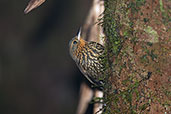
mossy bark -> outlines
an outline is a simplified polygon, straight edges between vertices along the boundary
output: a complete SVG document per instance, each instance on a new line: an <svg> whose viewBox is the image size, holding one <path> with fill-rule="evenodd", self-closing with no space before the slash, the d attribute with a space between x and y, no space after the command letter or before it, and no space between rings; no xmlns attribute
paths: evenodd
<svg viewBox="0 0 171 114"><path fill-rule="evenodd" d="M112 114L119 113L123 114L134 113L148 113L153 114L168 113L170 112L171 96L170 86L171 66L171 61L170 48L171 44L170 39L171 38L170 25L171 10L169 9L171 2L163 0L105 0L105 8L103 20L102 24L106 38L106 53L108 56L108 61L105 61L109 70L107 82L104 92L105 92L105 96L104 101L106 105L105 107L104 114Z"/></svg>

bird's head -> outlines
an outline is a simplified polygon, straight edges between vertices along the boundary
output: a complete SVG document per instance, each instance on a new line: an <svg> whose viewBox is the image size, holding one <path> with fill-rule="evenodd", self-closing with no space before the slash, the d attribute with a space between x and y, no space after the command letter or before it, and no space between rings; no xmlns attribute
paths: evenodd
<svg viewBox="0 0 171 114"><path fill-rule="evenodd" d="M81 29L80 29L77 35L78 36L76 36L73 38L72 39L69 43L69 48L70 54L75 61L77 57L80 52L85 45L86 41L81 38Z"/></svg>

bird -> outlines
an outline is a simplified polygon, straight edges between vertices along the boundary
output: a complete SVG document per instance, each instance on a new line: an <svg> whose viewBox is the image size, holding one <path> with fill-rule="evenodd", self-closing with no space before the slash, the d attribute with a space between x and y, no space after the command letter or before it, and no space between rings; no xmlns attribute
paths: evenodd
<svg viewBox="0 0 171 114"><path fill-rule="evenodd" d="M104 60L104 56L105 50L104 46L96 42L90 41L85 41L81 36L81 29L80 29L77 35L70 40L69 45L69 51L72 58L75 62L79 69L82 73L88 80L91 84L98 86L102 86L102 85L104 82L105 66L103 60Z"/></svg>

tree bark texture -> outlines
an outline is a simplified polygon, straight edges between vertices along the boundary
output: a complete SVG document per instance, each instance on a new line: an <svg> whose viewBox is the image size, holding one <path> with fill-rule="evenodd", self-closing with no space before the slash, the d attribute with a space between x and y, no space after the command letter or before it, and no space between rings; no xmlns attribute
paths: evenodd
<svg viewBox="0 0 171 114"><path fill-rule="evenodd" d="M170 93L171 59L171 41L170 43L171 34L170 30L171 24L170 22L171 12L170 13L171 2L167 0L105 0L105 7L104 16L102 19L102 24L106 38L106 53L108 54L109 58L107 67L110 68L107 82L104 101L105 101L106 105L104 113L106 114L110 113L111 114L122 114L126 113L137 114L145 113L152 114L162 114L170 112L170 104L171 98Z"/></svg>

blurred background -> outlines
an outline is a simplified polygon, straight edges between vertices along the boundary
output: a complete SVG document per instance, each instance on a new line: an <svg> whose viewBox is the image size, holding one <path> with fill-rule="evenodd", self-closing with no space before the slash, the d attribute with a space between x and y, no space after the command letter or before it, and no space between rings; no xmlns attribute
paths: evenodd
<svg viewBox="0 0 171 114"><path fill-rule="evenodd" d="M79 89L80 83L83 77L82 75L71 58L69 54L68 45L70 39L75 36L80 26L84 23L88 10L91 5L91 0L47 0L44 4L30 12L29 14L25 15L23 12L29 1L30 0L0 0L0 114L75 114L79 96Z"/></svg>

